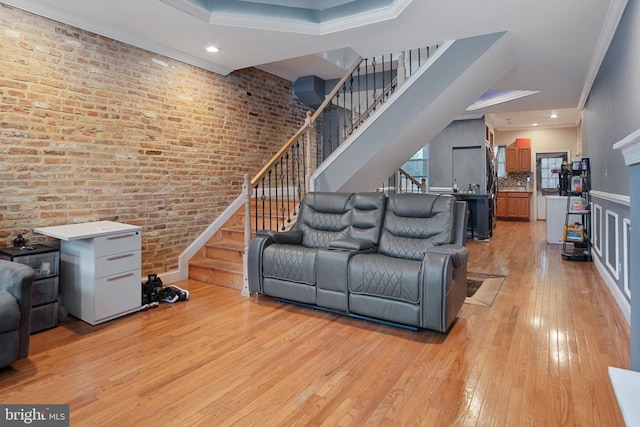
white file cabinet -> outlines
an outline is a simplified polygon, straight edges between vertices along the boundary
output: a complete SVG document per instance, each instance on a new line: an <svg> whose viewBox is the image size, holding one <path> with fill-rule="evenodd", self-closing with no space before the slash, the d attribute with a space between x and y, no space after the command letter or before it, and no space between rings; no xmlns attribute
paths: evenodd
<svg viewBox="0 0 640 427"><path fill-rule="evenodd" d="M62 303L69 313L92 325L98 324L139 310L141 305L141 227L109 221L96 222L40 228L33 231L60 239L60 276Z"/></svg>

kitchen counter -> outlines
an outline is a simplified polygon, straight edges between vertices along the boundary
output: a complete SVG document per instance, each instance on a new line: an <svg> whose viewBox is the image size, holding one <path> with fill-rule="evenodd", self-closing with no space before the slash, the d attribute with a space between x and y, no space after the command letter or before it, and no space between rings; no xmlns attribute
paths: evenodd
<svg viewBox="0 0 640 427"><path fill-rule="evenodd" d="M458 192L456 193L450 193L455 196L457 196L455 197L462 196L472 198L485 198L491 195L488 193L472 193L462 192Z"/></svg>
<svg viewBox="0 0 640 427"><path fill-rule="evenodd" d="M474 234L474 237L481 239L487 239L492 236L493 224L493 195L486 193L466 193L459 192L455 193L451 193L457 200L466 201L468 205L469 213L471 217Z"/></svg>
<svg viewBox="0 0 640 427"><path fill-rule="evenodd" d="M498 193L503 192L510 192L529 193L533 193L533 191L532 189L528 189L522 188L523 189L513 188L508 188L506 189L498 189Z"/></svg>

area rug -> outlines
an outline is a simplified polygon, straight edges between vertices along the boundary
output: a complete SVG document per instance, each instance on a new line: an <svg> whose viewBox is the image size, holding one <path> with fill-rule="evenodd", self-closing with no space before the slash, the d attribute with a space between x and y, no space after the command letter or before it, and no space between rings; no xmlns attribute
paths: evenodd
<svg viewBox="0 0 640 427"><path fill-rule="evenodd" d="M493 303L504 281L505 276L491 274L468 272L467 275L467 296L464 303L490 307Z"/></svg>

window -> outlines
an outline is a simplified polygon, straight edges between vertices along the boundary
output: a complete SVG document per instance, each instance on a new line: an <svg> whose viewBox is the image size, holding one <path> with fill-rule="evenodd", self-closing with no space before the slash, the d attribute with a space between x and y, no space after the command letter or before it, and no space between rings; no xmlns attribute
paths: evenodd
<svg viewBox="0 0 640 427"><path fill-rule="evenodd" d="M422 178L428 178L428 171L429 149L428 145L421 149L416 153L404 164L402 168L407 172L414 178L418 180Z"/></svg>
<svg viewBox="0 0 640 427"><path fill-rule="evenodd" d="M536 184L538 189L544 193L548 194L553 193L557 194L559 186L559 175L562 169L563 163L567 161L568 156L568 152L547 152L545 153L536 153Z"/></svg>
<svg viewBox="0 0 640 427"><path fill-rule="evenodd" d="M540 188L544 190L553 190L557 189L559 181L559 172L562 166L563 160L564 159L556 157L554 158L541 158L541 167L540 171L541 177Z"/></svg>

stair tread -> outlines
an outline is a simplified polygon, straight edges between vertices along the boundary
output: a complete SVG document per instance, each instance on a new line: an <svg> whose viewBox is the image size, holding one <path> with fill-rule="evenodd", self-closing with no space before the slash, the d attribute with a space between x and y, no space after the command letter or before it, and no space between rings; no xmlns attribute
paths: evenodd
<svg viewBox="0 0 640 427"><path fill-rule="evenodd" d="M207 247L219 248L233 250L237 250L244 251L244 244L243 242L228 240L221 240L219 241L211 242L206 244Z"/></svg>
<svg viewBox="0 0 640 427"><path fill-rule="evenodd" d="M203 258L196 260L191 260L189 264L195 266L212 269L216 269L229 271L237 273L242 273L243 268L242 263L236 263L224 261L217 260L208 258Z"/></svg>
<svg viewBox="0 0 640 427"><path fill-rule="evenodd" d="M225 225L224 230L229 231L231 231L239 233L244 233L244 226L240 225L241 226L226 226ZM283 231L281 230L276 230L268 229L266 230L277 231ZM252 230L252 234L255 235L255 230Z"/></svg>

